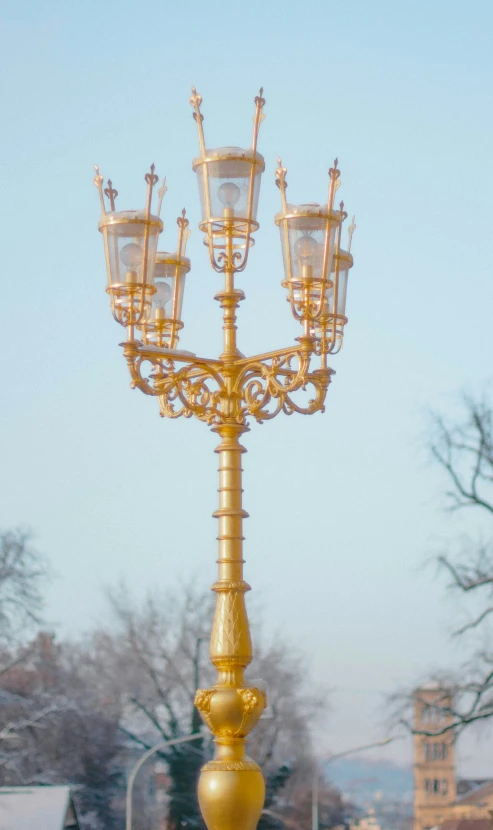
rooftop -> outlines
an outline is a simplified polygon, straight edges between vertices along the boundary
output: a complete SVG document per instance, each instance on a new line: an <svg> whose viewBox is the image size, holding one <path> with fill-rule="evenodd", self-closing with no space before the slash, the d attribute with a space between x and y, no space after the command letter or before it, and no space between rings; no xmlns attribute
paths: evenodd
<svg viewBox="0 0 493 830"><path fill-rule="evenodd" d="M70 830L79 830L79 826L73 806L69 786L37 786L33 787L0 787L0 830Z"/></svg>

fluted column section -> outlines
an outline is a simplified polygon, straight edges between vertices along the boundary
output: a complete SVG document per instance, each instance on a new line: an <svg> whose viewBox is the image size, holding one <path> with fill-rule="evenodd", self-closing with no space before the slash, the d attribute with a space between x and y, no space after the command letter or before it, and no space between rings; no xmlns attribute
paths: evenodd
<svg viewBox="0 0 493 830"><path fill-rule="evenodd" d="M216 610L211 634L210 657L218 672L217 683L210 689L197 691L196 702L204 720L215 736L216 750L214 759L203 767L199 782L199 801L202 813L209 830L255 830L263 806L265 790L260 767L245 754L245 738L258 721L266 703L263 691L245 685L243 674L252 659L252 648L244 595L250 588L243 578L242 522L248 515L242 508L242 477L241 456L246 451L239 440L246 427L232 421L213 427L222 440L216 451L219 455L219 508L214 515L219 521L219 534L218 580L212 587L217 595Z"/></svg>

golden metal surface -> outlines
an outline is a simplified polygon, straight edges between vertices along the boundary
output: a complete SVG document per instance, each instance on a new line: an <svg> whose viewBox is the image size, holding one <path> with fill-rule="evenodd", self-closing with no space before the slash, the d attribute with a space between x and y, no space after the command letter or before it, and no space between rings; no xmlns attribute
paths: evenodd
<svg viewBox="0 0 493 830"><path fill-rule="evenodd" d="M211 216L208 163L231 157L231 153L206 150L200 96L193 87L191 101L199 134L200 157L193 162L201 181L206 218L199 225L206 235L212 268L224 274L224 288L215 295L223 313L223 351L218 358L204 358L171 348L161 348L168 341L150 340L149 322L143 322L144 342L134 339L132 326L123 347L133 386L158 399L163 418L194 417L208 424L219 437L219 506L214 515L218 522L218 577L212 588L217 598L210 644L210 658L218 673L213 687L196 691L195 704L215 738L215 757L202 768L198 790L200 807L209 830L255 830L264 802L264 780L259 766L246 755L246 740L267 705L264 691L246 682L243 675L252 659L252 647L244 594L251 589L243 577L243 519L249 517L242 505L242 454L246 451L240 442L252 417L260 424L280 414L323 412L326 394L334 372L327 364L327 357L347 320L337 315L338 278L340 263L347 269L352 265L352 256L340 248L341 227L345 215L342 203L338 212L332 207L339 180L338 160L330 171L328 204L317 211L305 206L307 217L317 213L328 229L337 226L333 277L328 268L329 251L325 242L323 277L317 283L318 296L314 305L312 282L308 278L305 299L293 301L293 280L285 279L295 318L303 319L303 334L290 346L246 358L237 347L236 311L245 294L235 286L235 275L245 268L252 232L259 227L252 215L254 178L261 156L256 152L257 139L265 102L262 89L256 98L252 150L238 152L251 164L245 215L238 218L227 205L222 217ZM293 210L286 202L286 170L279 159L275 179L281 193L282 211L277 220L288 244L288 222ZM160 254L168 264L183 264L188 225L183 211L177 255ZM102 226L109 221L102 194L102 177L96 168L96 179L103 211ZM327 291L334 292L333 311L326 315L322 305ZM171 318L166 324L174 325L173 346L183 322ZM151 220L149 190L146 208L147 220ZM159 210L165 190L164 183L159 193ZM151 168L149 188L156 182Z"/></svg>

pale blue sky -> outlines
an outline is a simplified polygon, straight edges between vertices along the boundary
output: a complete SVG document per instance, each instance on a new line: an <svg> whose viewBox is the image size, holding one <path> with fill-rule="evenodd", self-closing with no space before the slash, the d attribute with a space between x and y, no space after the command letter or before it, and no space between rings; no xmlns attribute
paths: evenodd
<svg viewBox="0 0 493 830"><path fill-rule="evenodd" d="M381 691L420 678L432 667L457 663L461 656L448 637L458 612L422 563L449 535L466 529L461 520L439 512L442 481L421 450L428 406L454 412L456 390L477 388L491 379L493 120L491 109L493 7L490 2L320 2L248 3L8 2L0 8L2 201L3 205L1 466L0 525L30 524L59 575L49 590L48 618L66 632L82 631L105 614L102 586L124 576L139 595L158 583L172 584L195 573L205 586L214 579L216 475L215 438L202 423L161 421L155 402L131 390L118 345L123 333L110 317L92 167L96 161L119 190L121 209L144 203L143 175L153 160L170 187L164 203L165 248L175 245L174 218L185 204L194 230L189 249L193 268L185 295L182 347L211 354L219 350L220 312L212 297L221 282L209 269L198 230L199 207L191 161L198 148L188 97L192 82L202 95L208 145L244 144L250 140L254 96L263 84L267 101L259 144L266 161L259 212L261 227L248 269L238 282L248 296L240 311L240 348L246 353L288 345L299 332L283 296L280 244L273 220L279 198L273 179L278 153L288 168L291 201L323 201L329 165L339 155L345 204L357 222L348 304L349 323L343 353L332 361L337 371L323 416L280 418L246 435L245 484L247 578L265 603L264 620L271 631L283 631L307 651L317 681L336 689L332 716L319 740L320 751L339 750L383 735L374 711ZM486 747L469 742L463 750L463 770L486 773ZM393 757L406 758L407 746L393 748Z"/></svg>

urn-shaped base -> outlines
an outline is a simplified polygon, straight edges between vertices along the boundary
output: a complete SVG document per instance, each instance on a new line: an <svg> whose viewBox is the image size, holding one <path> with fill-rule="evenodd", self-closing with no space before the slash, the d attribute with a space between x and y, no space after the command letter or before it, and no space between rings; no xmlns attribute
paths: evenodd
<svg viewBox="0 0 493 830"><path fill-rule="evenodd" d="M213 760L203 767L199 778L198 793L200 808L208 830L255 830L263 808L265 793L264 779L259 766L246 755L240 760Z"/></svg>

